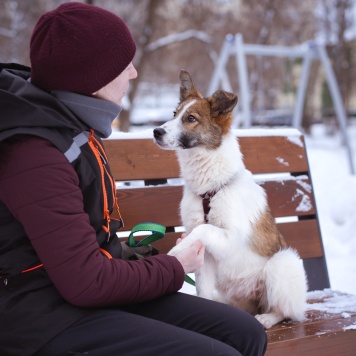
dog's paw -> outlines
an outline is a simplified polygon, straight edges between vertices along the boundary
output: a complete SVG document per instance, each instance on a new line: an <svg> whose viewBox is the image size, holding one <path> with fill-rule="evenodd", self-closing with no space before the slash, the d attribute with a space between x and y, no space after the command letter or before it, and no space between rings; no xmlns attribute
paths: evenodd
<svg viewBox="0 0 356 356"><path fill-rule="evenodd" d="M177 245L174 247L169 251L168 251L167 255L174 256L175 256L183 249L182 246L179 245L181 244Z"/></svg>
<svg viewBox="0 0 356 356"><path fill-rule="evenodd" d="M262 324L265 329L267 329L271 328L271 327L284 319L283 315L279 313L273 312L269 313L263 314L258 314L255 316L258 321Z"/></svg>

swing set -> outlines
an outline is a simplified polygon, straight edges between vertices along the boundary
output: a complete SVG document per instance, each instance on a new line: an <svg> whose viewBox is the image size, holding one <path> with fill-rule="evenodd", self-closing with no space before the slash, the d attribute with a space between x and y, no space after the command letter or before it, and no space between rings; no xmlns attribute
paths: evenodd
<svg viewBox="0 0 356 356"><path fill-rule="evenodd" d="M301 72L296 95L296 100L292 117L292 126L298 129L301 129L303 110L311 65L314 60L319 60L324 69L327 83L335 109L336 116L347 152L351 174L355 174L352 152L347 131L347 120L336 78L326 51L324 46L315 42L311 41L302 45L291 47L281 46L250 44L244 44L242 34L230 35L226 36L215 66L208 88L207 95L210 95L220 87L225 90L232 92L233 91L226 68L228 62L231 56L235 56L239 87L239 99L244 129L252 127L251 103L250 90L247 66L246 61L246 56L251 55L259 58L264 57L276 57L294 59L300 58L302 62Z"/></svg>

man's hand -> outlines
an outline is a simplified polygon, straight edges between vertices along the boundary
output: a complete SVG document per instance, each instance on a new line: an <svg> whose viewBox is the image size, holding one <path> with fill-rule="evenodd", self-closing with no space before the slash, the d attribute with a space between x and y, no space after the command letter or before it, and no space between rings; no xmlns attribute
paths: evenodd
<svg viewBox="0 0 356 356"><path fill-rule="evenodd" d="M186 233L182 233L181 237L177 239L176 244L177 245L187 236Z"/></svg>
<svg viewBox="0 0 356 356"><path fill-rule="evenodd" d="M202 266L204 262L204 258L205 248L201 241L197 240L191 245L181 250L176 254L174 255L182 265L185 273L191 273L196 271ZM177 245L185 236L177 240Z"/></svg>

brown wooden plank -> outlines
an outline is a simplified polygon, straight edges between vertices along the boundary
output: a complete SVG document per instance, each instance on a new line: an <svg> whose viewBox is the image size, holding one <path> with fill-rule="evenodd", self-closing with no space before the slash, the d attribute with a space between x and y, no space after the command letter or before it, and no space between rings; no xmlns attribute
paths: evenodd
<svg viewBox="0 0 356 356"><path fill-rule="evenodd" d="M296 249L299 253L301 258L306 258L319 257L323 256L323 251L320 240L318 228L316 220L303 220L301 221L288 223L278 224L279 228L286 240L288 245ZM165 253L174 246L177 238L180 237L181 233L168 232L164 238L154 243L155 246L159 249L161 253Z"/></svg>
<svg viewBox="0 0 356 356"><path fill-rule="evenodd" d="M309 299L308 301L309 307L306 313L305 318L302 323L304 326L309 325L313 325L313 328L319 328L318 333L324 332L321 328L324 321L328 321L337 322L341 319L346 319L339 313L332 313L324 311L316 310L312 309L314 303L327 303L331 296L319 299ZM287 334L293 334L294 327L300 324L300 322L288 321L283 321L275 325L271 328L267 330L268 337L270 342L279 342L290 338ZM352 317L356 316L356 312L352 312L345 309L345 312L348 312L349 316ZM307 334L304 336L314 336L314 334ZM339 293L340 297L344 294ZM347 296L347 294L343 295Z"/></svg>
<svg viewBox="0 0 356 356"><path fill-rule="evenodd" d="M156 146L151 139L114 139L112 140L104 140L104 144L108 155L112 172L116 180L159 179L179 177L179 168L174 151L163 150ZM246 167L254 173L289 172L304 172L308 171L308 166L304 147L297 144L285 137L281 136L263 136L261 137L240 137L239 139L241 150L244 156ZM301 144L304 141L301 135L299 138Z"/></svg>
<svg viewBox="0 0 356 356"><path fill-rule="evenodd" d="M157 186L137 188L130 188L118 189L117 194L120 210L126 226L130 229L139 221L152 221L160 223L166 226L180 226L179 207L182 195L182 186L166 186ZM310 191L304 188L295 179L284 181L272 181L261 183L266 190L270 206L275 217L295 216L302 216L315 214L314 204L310 205L310 210L297 211L303 200L307 199L312 204L313 198ZM303 182L309 184L309 180L306 177Z"/></svg>
<svg viewBox="0 0 356 356"><path fill-rule="evenodd" d="M323 256L323 250L321 244L316 220L305 220L301 221L289 223L278 224L279 228L286 240L288 245L294 248L298 251L301 258L306 258L319 257ZM181 235L181 233L168 232L164 238L154 243L154 246L159 249L160 253L166 253L175 245L176 241Z"/></svg>
<svg viewBox="0 0 356 356"><path fill-rule="evenodd" d="M356 324L356 316L354 315L349 318L338 317L329 319L324 313L323 318L317 321L309 322L286 324L281 329L278 324L277 329L273 328L267 331L269 341L266 354L268 356L286 356L313 355L317 356L322 355L355 355L356 345L356 330L344 330L343 328Z"/></svg>
<svg viewBox="0 0 356 356"><path fill-rule="evenodd" d="M309 179L306 176L305 178L277 181L266 181L261 183L261 186L266 190L269 204L275 217L296 216L312 215L315 214L315 202L312 194L311 183Z"/></svg>
<svg viewBox="0 0 356 356"><path fill-rule="evenodd" d="M119 189L117 192L118 202L121 214L125 224L125 228L130 229L139 222L150 221L159 223L165 226L177 226L181 225L179 214L179 206L182 195L182 186L151 186L153 187L131 188Z"/></svg>
<svg viewBox="0 0 356 356"><path fill-rule="evenodd" d="M163 150L156 146L151 139L116 139L112 140L103 140L110 164L110 167L115 180L121 181L130 180L138 180L159 179L179 177L179 166L174 151L167 150Z"/></svg>
<svg viewBox="0 0 356 356"><path fill-rule="evenodd" d="M302 136L293 136L293 139L283 136L251 136L247 137L240 137L239 140L240 145L246 167L254 173L287 172L308 172L308 165L304 145L304 140Z"/></svg>
<svg viewBox="0 0 356 356"><path fill-rule="evenodd" d="M318 224L317 220L313 219L309 220L303 220L295 222L277 224L279 229L285 238L288 245L296 249L298 252L301 258L305 258L320 257L324 255L323 250Z"/></svg>
<svg viewBox="0 0 356 356"><path fill-rule="evenodd" d="M332 321L336 321L340 319L345 319L340 313L332 313L324 311L310 309L314 303L328 303L328 299L330 299L330 297L320 299L316 300L308 300L307 303L309 304L308 309L305 314L305 320L301 321L304 325L311 324L317 324L320 326L323 321L327 320ZM287 321L283 321L275 325L268 330L270 341L280 341L280 334L284 332L284 331L289 328L291 329L301 322ZM348 317L356 316L356 312L350 312L345 310L349 315Z"/></svg>

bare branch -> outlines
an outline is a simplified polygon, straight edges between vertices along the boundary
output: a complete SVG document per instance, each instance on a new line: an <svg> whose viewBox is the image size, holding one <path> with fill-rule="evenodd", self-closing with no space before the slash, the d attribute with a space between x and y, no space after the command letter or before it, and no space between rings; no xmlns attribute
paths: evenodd
<svg viewBox="0 0 356 356"><path fill-rule="evenodd" d="M5 28L0 27L0 36L2 36L10 38L14 38L16 34L16 31L7 29Z"/></svg>
<svg viewBox="0 0 356 356"><path fill-rule="evenodd" d="M170 44L187 40L193 38L195 38L201 41L206 43L210 43L211 41L211 37L204 32L203 31L193 30L188 30L183 32L170 34L170 35L163 37L151 43L146 46L146 50L151 51L157 50L159 48L166 46Z"/></svg>

